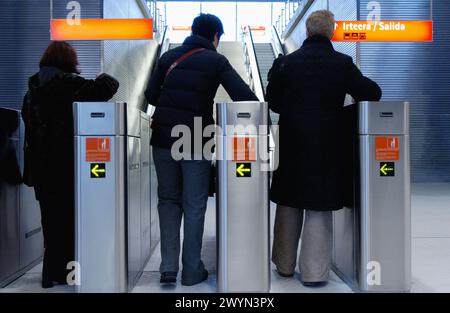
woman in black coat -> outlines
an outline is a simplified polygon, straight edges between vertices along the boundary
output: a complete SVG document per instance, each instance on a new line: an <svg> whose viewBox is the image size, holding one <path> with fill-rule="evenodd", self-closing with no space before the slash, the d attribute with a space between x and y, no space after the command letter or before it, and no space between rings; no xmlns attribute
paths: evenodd
<svg viewBox="0 0 450 313"><path fill-rule="evenodd" d="M52 42L44 53L40 63L40 71L29 79L29 89L24 99L22 114L25 124L25 162L24 179L26 184L34 187L36 198L39 202L41 210L41 217L45 246L42 277L42 288L52 287L54 282L65 284L68 272L67 267L68 263L74 261L74 161L73 124L72 103L79 101L108 101L117 92L119 85L117 80L106 74L102 74L94 80L88 80L79 76L77 54L73 47L65 42Z"/></svg>
<svg viewBox="0 0 450 313"><path fill-rule="evenodd" d="M305 210L305 220L299 264L302 281L305 285L320 285L327 281L331 256L331 211L342 209L344 200L343 179L345 175L344 162L344 103L346 94L350 94L356 101L370 100L377 101L381 98L381 90L375 82L363 76L350 57L335 51L330 40L333 36L335 23L333 14L328 11L318 11L311 14L306 23L308 36L300 49L289 55L276 59L269 74L269 83L267 89L267 100L272 111L280 114L279 125L279 166L274 174L271 189L271 200L278 204L276 217L273 253L273 260L282 276L290 276L294 274L298 243L302 228L303 210Z"/></svg>

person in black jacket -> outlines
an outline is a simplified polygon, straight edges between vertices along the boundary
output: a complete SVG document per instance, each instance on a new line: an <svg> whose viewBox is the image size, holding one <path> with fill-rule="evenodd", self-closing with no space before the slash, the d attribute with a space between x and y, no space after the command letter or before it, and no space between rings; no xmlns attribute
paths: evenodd
<svg viewBox="0 0 450 313"><path fill-rule="evenodd" d="M203 144L210 140L212 135L201 138L192 138L194 145L190 148L182 146L183 154L181 161L173 144L179 140L176 134L172 137L172 133L176 127L182 125L194 135L194 127L197 120L200 129L204 130L207 126L214 125L213 112L214 97L221 83L233 101L258 100L251 90L232 67L226 57L216 52L223 29L222 23L215 15L201 14L193 20L192 35L185 39L181 46L165 53L160 59L155 72L152 76L145 94L149 103L156 106L152 119L152 136L151 141L158 182L158 206L161 234L161 283L174 283L179 269L180 239L180 229L182 217L184 216L184 228L182 285L193 285L206 280L208 274L201 259L202 239L209 187L211 162L203 153Z"/></svg>
<svg viewBox="0 0 450 313"><path fill-rule="evenodd" d="M88 80L79 76L77 55L74 49L70 44L60 41L51 42L40 62L40 71L29 79L29 90L25 96L22 111L22 115L25 125L25 160L24 179L26 184L34 187L36 197L40 205L45 247L42 276L42 288L51 288L55 282L63 284L67 282L68 268L68 263L74 261L74 138L72 103L78 101L108 101L117 92L119 85L117 80L106 74L102 74L94 80Z"/></svg>
<svg viewBox="0 0 450 313"><path fill-rule="evenodd" d="M303 284L307 286L319 286L327 283L331 260L332 240L332 211L342 209L344 202L344 178L345 174L344 161L344 102L347 93L357 101L371 100L378 101L383 93L377 84L363 75L353 62L351 57L335 51L330 40L334 33L335 22L333 14L329 11L317 11L310 15L306 23L308 37L300 49L291 54L276 59L268 76L267 98L271 110L280 114L279 125L279 166L274 174L271 189L271 200L277 204L272 258L280 275L291 277L294 273L299 239L301 234L304 214L305 218L299 262L300 277Z"/></svg>

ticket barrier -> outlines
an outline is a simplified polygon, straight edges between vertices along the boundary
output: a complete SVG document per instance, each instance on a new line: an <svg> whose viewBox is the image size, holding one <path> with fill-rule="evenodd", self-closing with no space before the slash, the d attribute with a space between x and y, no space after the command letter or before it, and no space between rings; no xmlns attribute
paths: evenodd
<svg viewBox="0 0 450 313"><path fill-rule="evenodd" d="M218 128L216 133L217 157L217 172L218 182L216 199L217 203L217 283L219 292L269 292L270 285L269 199L268 195L270 162L268 145L269 141L268 116L268 103L252 102L217 103L217 122Z"/></svg>
<svg viewBox="0 0 450 313"><path fill-rule="evenodd" d="M363 102L346 108L350 120L357 120L353 140L353 154L350 158L353 165L353 196L347 208L333 213L333 234L334 238L333 269L353 290L364 292L408 292L411 287L411 223L410 178L409 125L409 102Z"/></svg>
<svg viewBox="0 0 450 313"><path fill-rule="evenodd" d="M125 292L132 289L142 273L150 253L150 198L149 119L144 113L127 107L126 103L74 103L75 157L75 206L76 210L75 223L76 234L75 247L75 258L77 263L76 292Z"/></svg>
<svg viewBox="0 0 450 313"><path fill-rule="evenodd" d="M0 288L7 285L41 262L43 254L43 234L41 224L41 216L38 202L35 197L34 189L23 184L22 178L25 161L24 152L25 128L20 111L10 108L0 107Z"/></svg>

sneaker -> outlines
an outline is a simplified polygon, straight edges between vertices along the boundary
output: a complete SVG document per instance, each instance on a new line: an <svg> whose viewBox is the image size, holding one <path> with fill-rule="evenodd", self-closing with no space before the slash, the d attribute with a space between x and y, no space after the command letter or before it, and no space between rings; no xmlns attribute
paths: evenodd
<svg viewBox="0 0 450 313"><path fill-rule="evenodd" d="M187 282L182 280L182 285L185 286L192 286L200 283L206 280L207 280L209 274L207 270L204 270L202 276L202 278L200 280L191 282Z"/></svg>
<svg viewBox="0 0 450 313"><path fill-rule="evenodd" d="M176 283L177 277L177 272L163 272L161 275L160 282L161 284L165 284Z"/></svg>

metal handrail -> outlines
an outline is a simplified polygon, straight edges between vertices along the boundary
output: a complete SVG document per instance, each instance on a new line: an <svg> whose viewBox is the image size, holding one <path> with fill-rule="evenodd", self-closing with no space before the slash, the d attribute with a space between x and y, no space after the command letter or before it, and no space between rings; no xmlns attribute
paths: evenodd
<svg viewBox="0 0 450 313"><path fill-rule="evenodd" d="M158 56L160 57L163 54L169 50L170 44L170 39L168 36L168 26L164 26L164 30L162 38L160 42L160 48Z"/></svg>
<svg viewBox="0 0 450 313"><path fill-rule="evenodd" d="M282 43L279 35L277 30L275 26L272 27L271 45L274 52L275 57L278 57L279 55L283 55L287 54L285 48Z"/></svg>
<svg viewBox="0 0 450 313"><path fill-rule="evenodd" d="M261 76L258 64L252 36L250 26L247 26L247 29L243 31L244 47L244 58L246 66L249 79L250 86L259 100L263 103L265 101L264 90L261 79Z"/></svg>

